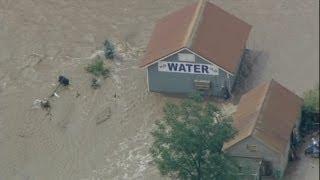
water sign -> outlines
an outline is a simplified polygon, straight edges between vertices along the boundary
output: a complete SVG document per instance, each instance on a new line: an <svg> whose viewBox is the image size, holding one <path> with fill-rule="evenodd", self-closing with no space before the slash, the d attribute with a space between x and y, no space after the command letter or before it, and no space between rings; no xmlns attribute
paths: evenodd
<svg viewBox="0 0 320 180"><path fill-rule="evenodd" d="M207 64L199 64L183 62L173 62L159 61L158 64L158 71L165 72L185 73L196 74L215 75L219 75L219 71L218 67L213 65Z"/></svg>

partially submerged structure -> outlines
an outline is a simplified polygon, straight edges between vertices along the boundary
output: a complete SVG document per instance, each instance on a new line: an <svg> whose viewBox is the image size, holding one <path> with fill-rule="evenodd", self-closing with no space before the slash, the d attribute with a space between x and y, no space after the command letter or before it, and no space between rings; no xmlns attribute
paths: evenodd
<svg viewBox="0 0 320 180"><path fill-rule="evenodd" d="M251 27L250 25L213 4L204 0L200 0L199 3L194 3L168 15L160 20L157 24L152 35L144 57L141 63L141 67L146 68L148 85L149 90L154 92L175 93L190 93L198 90L205 91L208 95L212 95L221 97L227 95L232 89L241 60L242 55L245 49L246 43Z"/></svg>
<svg viewBox="0 0 320 180"><path fill-rule="evenodd" d="M224 144L223 150L232 156L257 160L262 160L262 165L263 175L273 174L281 177L287 165L292 138L297 135L295 129L298 129L300 121L301 107L303 104L303 100L292 92L275 81L273 79L272 81L262 84L251 90L241 97L237 110L234 115L234 127L238 129L238 133L234 139Z"/></svg>

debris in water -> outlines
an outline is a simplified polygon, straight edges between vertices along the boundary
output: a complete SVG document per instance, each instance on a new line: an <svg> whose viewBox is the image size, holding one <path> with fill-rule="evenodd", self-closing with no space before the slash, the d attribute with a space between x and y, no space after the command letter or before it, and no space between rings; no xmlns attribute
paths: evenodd
<svg viewBox="0 0 320 180"><path fill-rule="evenodd" d="M54 96L58 98L61 97L55 92L54 91Z"/></svg>
<svg viewBox="0 0 320 180"><path fill-rule="evenodd" d="M64 86L68 86L69 84L69 79L64 76L60 75L58 78L58 82L62 85Z"/></svg>
<svg viewBox="0 0 320 180"><path fill-rule="evenodd" d="M109 107L107 108L97 115L96 120L96 124L98 125L104 122L109 119L110 119L111 115L111 108Z"/></svg>
<svg viewBox="0 0 320 180"><path fill-rule="evenodd" d="M32 109L37 109L41 108L41 102L43 102L39 99L35 99L37 100L34 100L32 107Z"/></svg>
<svg viewBox="0 0 320 180"><path fill-rule="evenodd" d="M33 107L33 109L38 108L42 108L47 110L51 108L51 106L49 100L45 99L44 100L36 99L33 103L32 109Z"/></svg>
<svg viewBox="0 0 320 180"><path fill-rule="evenodd" d="M92 88L95 89L102 87L101 86L101 80L100 79L92 78L91 85Z"/></svg>
<svg viewBox="0 0 320 180"><path fill-rule="evenodd" d="M51 107L49 100L45 99L42 101L41 102L41 107L44 109L49 110Z"/></svg>

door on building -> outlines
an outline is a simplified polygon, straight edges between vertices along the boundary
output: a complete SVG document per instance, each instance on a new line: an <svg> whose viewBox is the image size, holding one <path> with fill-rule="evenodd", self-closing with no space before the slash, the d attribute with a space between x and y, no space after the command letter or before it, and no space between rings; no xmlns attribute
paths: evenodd
<svg viewBox="0 0 320 180"><path fill-rule="evenodd" d="M261 176L271 176L273 172L273 170L272 163L269 161L262 161L260 172Z"/></svg>

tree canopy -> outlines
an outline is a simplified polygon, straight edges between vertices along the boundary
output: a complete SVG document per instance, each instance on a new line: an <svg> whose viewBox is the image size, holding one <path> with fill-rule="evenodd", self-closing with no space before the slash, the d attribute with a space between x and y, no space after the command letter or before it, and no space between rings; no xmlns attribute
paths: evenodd
<svg viewBox="0 0 320 180"><path fill-rule="evenodd" d="M302 133L303 134L307 134L319 129L319 84L314 88L305 92L304 95L304 105L302 109L302 121L300 126L300 130Z"/></svg>
<svg viewBox="0 0 320 180"><path fill-rule="evenodd" d="M202 180L227 180L236 179L235 175L238 171L238 166L232 158L223 153L222 148L224 143L232 138L236 132L232 125L232 118L225 116L217 106L211 103L204 103L200 95L196 94L191 98L184 101L179 105L168 103L163 110L165 114L164 119L156 123L156 128L152 133L154 138L154 142L150 150L156 164L158 168L163 175L168 175L179 179Z"/></svg>
<svg viewBox="0 0 320 180"><path fill-rule="evenodd" d="M308 109L316 113L319 112L319 84L313 89L309 90L304 93L304 106Z"/></svg>

